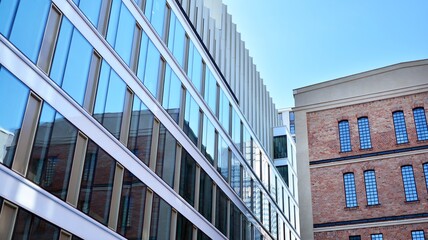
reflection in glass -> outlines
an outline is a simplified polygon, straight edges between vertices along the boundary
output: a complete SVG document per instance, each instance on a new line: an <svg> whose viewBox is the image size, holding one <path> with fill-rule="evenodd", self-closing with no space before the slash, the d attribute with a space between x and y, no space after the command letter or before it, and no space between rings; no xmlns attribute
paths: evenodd
<svg viewBox="0 0 428 240"><path fill-rule="evenodd" d="M209 69L207 65L205 68L205 83L204 98L209 107L214 114L216 114L217 108L217 89L218 89L216 81L212 73Z"/></svg>
<svg viewBox="0 0 428 240"><path fill-rule="evenodd" d="M230 212L231 212L230 219L230 239L241 239L241 233L242 229L241 224L240 218L241 220L241 213L238 207L231 203Z"/></svg>
<svg viewBox="0 0 428 240"><path fill-rule="evenodd" d="M238 195L239 196L241 196L241 166L239 161L235 155L233 154L232 153L231 168L231 186Z"/></svg>
<svg viewBox="0 0 428 240"><path fill-rule="evenodd" d="M139 159L147 165L149 164L150 157L152 136L154 116L151 112L135 94L134 98L129 132L128 145L128 149L132 151Z"/></svg>
<svg viewBox="0 0 428 240"><path fill-rule="evenodd" d="M187 72L187 74L198 91L198 92L202 93L202 58L195 46L191 41L189 44L188 62L187 67L188 67Z"/></svg>
<svg viewBox="0 0 428 240"><path fill-rule="evenodd" d="M226 195L217 185L216 200L216 215L215 220L216 218L215 224L216 228L221 231L224 235L227 235L227 218L228 220L227 212L227 208L228 200Z"/></svg>
<svg viewBox="0 0 428 240"><path fill-rule="evenodd" d="M52 194L64 200L67 194L69 179L77 136L77 129L60 114L54 109L46 103L44 103L40 119L38 125L34 143L28 167L27 178L43 188Z"/></svg>
<svg viewBox="0 0 428 240"><path fill-rule="evenodd" d="M133 239L138 240L142 239L143 223L145 205L146 195L146 185L137 178L129 171L125 169L122 188L120 205L119 210L117 232L128 239Z"/></svg>
<svg viewBox="0 0 428 240"><path fill-rule="evenodd" d="M177 76L172 70L170 66L166 63L165 77L163 93L163 100L162 105L168 113L174 120L178 124L179 120L179 116L181 103L181 99L182 91L181 82Z"/></svg>
<svg viewBox="0 0 428 240"><path fill-rule="evenodd" d="M199 107L196 102L190 94L189 92L186 92L186 100L185 109L184 124L183 129L185 133L196 146L198 144L199 128L199 120L200 116Z"/></svg>
<svg viewBox="0 0 428 240"><path fill-rule="evenodd" d="M179 194L189 203L193 206L194 205L195 185L196 166L196 162L195 161L185 149L182 150L181 168L180 175L180 179Z"/></svg>
<svg viewBox="0 0 428 240"><path fill-rule="evenodd" d="M112 46L115 46L116 37L118 29L118 25L120 13L122 2L121 0L111 0L111 4L109 18L107 32L106 39L108 43Z"/></svg>
<svg viewBox="0 0 428 240"><path fill-rule="evenodd" d="M179 212L177 215L177 224L176 237L177 239L186 240L192 240L193 226L193 224L187 219L182 215Z"/></svg>
<svg viewBox="0 0 428 240"><path fill-rule="evenodd" d="M159 132L157 157L156 160L156 167L155 171L157 175L161 177L170 187L173 187L174 181L175 164L176 158L176 151L177 141L172 135L165 127L162 123Z"/></svg>
<svg viewBox="0 0 428 240"><path fill-rule="evenodd" d="M229 102L226 96L222 90L220 90L219 109L219 120L225 131L229 134L230 133L229 129L230 131L230 118L229 120L230 114L230 107Z"/></svg>
<svg viewBox="0 0 428 240"><path fill-rule="evenodd" d="M6 69L0 65L0 108L4 114L0 114L0 163L6 165L7 167L11 167L16 147L17 142L20 132L29 93L29 89Z"/></svg>
<svg viewBox="0 0 428 240"><path fill-rule="evenodd" d="M102 2L102 0L82 0L78 1L74 0L79 7L80 9L95 27L99 26L98 25L99 16Z"/></svg>
<svg viewBox="0 0 428 240"><path fill-rule="evenodd" d="M240 118L235 109L232 108L232 137L233 141L240 151L242 151L241 141L241 123Z"/></svg>
<svg viewBox="0 0 428 240"><path fill-rule="evenodd" d="M243 200L246 206L250 209L251 209L252 199L252 180L250 175L245 169L243 172L243 187L242 185L243 191Z"/></svg>
<svg viewBox="0 0 428 240"><path fill-rule="evenodd" d="M117 138L119 138L122 118L125 100L126 89L126 85L123 81L111 67L106 63L108 62L103 61L100 74L95 104L94 112L93 116L111 133Z"/></svg>
<svg viewBox="0 0 428 240"><path fill-rule="evenodd" d="M215 152L215 128L207 117L208 116L204 115L203 127L202 146L201 152L207 159L212 164L213 164Z"/></svg>
<svg viewBox="0 0 428 240"><path fill-rule="evenodd" d="M261 195L260 188L257 184L253 184L253 212L256 217L260 220L261 218Z"/></svg>
<svg viewBox="0 0 428 240"><path fill-rule="evenodd" d="M183 66L184 68L184 53L186 45L185 42L186 38L185 35L185 31L183 27L177 18L174 12L172 10L171 12L169 29L168 40L168 47L182 68Z"/></svg>
<svg viewBox="0 0 428 240"><path fill-rule="evenodd" d="M158 83L159 78L158 76L160 72L161 68L161 60L159 52L147 35L143 32L141 41L138 66L137 69L137 75L138 77L152 94L153 96L158 97Z"/></svg>
<svg viewBox="0 0 428 240"><path fill-rule="evenodd" d="M172 210L171 206L162 199L156 194L154 194L152 207L152 211L150 229L150 234L149 239L166 240L170 239L171 218L171 214Z"/></svg>
<svg viewBox="0 0 428 240"><path fill-rule="evenodd" d="M129 67L130 64L132 47L133 37L134 39L135 20L130 12L122 2L120 9L120 14L114 48L119 55Z"/></svg>
<svg viewBox="0 0 428 240"><path fill-rule="evenodd" d="M164 35L164 23L166 8L166 0L147 0L145 4L145 11L144 13L147 18L151 23L159 35L160 35L162 39Z"/></svg>
<svg viewBox="0 0 428 240"><path fill-rule="evenodd" d="M272 211L271 214L272 212L271 219L271 232L273 236L277 236L278 230L278 216L276 212Z"/></svg>
<svg viewBox="0 0 428 240"><path fill-rule="evenodd" d="M263 218L262 220L263 224L266 228L266 229L270 230L270 204L268 200L268 197L263 194L261 194L262 200L262 204L263 208L262 213L263 211Z"/></svg>
<svg viewBox="0 0 428 240"><path fill-rule="evenodd" d="M229 149L226 143L220 135L218 135L218 158L217 169L226 181L230 180L229 179Z"/></svg>
<svg viewBox="0 0 428 240"><path fill-rule="evenodd" d="M86 87L92 54L92 47L89 43L80 33L77 29L75 29L67 19L63 17L55 52L54 54L50 77L60 86L78 103L82 106Z"/></svg>
<svg viewBox="0 0 428 240"><path fill-rule="evenodd" d="M105 225L107 225L109 214L114 176L115 168L116 164L115 160L102 149L93 142L89 141L87 149L82 178L78 203L77 208L95 219Z"/></svg>
<svg viewBox="0 0 428 240"><path fill-rule="evenodd" d="M204 170L201 170L200 175L200 181L199 202L199 213L200 213L209 221L211 221L212 215L212 198L213 186L213 182L212 180Z"/></svg>
<svg viewBox="0 0 428 240"><path fill-rule="evenodd" d="M198 233L197 238L197 240L211 240L211 238L206 235L206 234L199 229L198 228L197 235Z"/></svg>
<svg viewBox="0 0 428 240"><path fill-rule="evenodd" d="M60 228L45 220L19 207L18 213L16 218L15 227L12 235L14 240L17 239L58 239L60 232Z"/></svg>
<svg viewBox="0 0 428 240"><path fill-rule="evenodd" d="M5 35L16 47L34 63L36 63L41 45L47 19L51 3L49 0L40 0L36 1L20 1L17 7L14 20L10 20L14 17L7 14L9 21L1 24L1 33ZM13 6L14 4L3 1L4 3L0 4L0 13L7 11L14 12ZM2 23L3 21L3 14L2 17Z"/></svg>
<svg viewBox="0 0 428 240"><path fill-rule="evenodd" d="M286 135L281 135L283 136L275 136L273 140L274 150L274 159L282 158L286 158L287 156L287 140Z"/></svg>

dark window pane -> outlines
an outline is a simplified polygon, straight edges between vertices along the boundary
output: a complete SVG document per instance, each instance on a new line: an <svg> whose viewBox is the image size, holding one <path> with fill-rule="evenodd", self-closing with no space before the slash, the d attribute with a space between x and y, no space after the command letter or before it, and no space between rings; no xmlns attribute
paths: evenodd
<svg viewBox="0 0 428 240"><path fill-rule="evenodd" d="M361 240L361 236L359 235L355 236L349 236L349 240Z"/></svg>
<svg viewBox="0 0 428 240"><path fill-rule="evenodd" d="M418 140L428 140L428 127L424 108L414 108L413 111L414 118L416 129Z"/></svg>
<svg viewBox="0 0 428 240"><path fill-rule="evenodd" d="M178 125L181 102L181 98L182 92L181 82L177 76L172 70L168 64L166 66L165 75L165 79L163 93L163 101L162 105L169 114L174 120Z"/></svg>
<svg viewBox="0 0 428 240"><path fill-rule="evenodd" d="M200 182L199 203L199 211L207 220L211 222L212 214L212 201L213 183L212 179L208 176L204 170L201 170L200 177Z"/></svg>
<svg viewBox="0 0 428 240"><path fill-rule="evenodd" d="M242 228L241 223L241 213L238 207L231 203L231 207L230 224L230 239L233 240L237 240L241 239Z"/></svg>
<svg viewBox="0 0 428 240"><path fill-rule="evenodd" d="M368 149L372 147L371 145L370 130L368 119L367 117L362 117L358 119L358 124L360 143L360 148L363 149Z"/></svg>
<svg viewBox="0 0 428 240"><path fill-rule="evenodd" d="M273 140L274 148L274 157L275 159L282 158L286 158L287 156L287 139L285 135L281 136L275 136Z"/></svg>
<svg viewBox="0 0 428 240"><path fill-rule="evenodd" d="M181 167L180 180L179 194L189 203L193 206L194 202L195 188L196 163L192 157L187 152L184 148L182 151Z"/></svg>
<svg viewBox="0 0 428 240"><path fill-rule="evenodd" d="M417 191L416 186L413 170L412 166L403 166L401 169L404 188L405 193L406 201L417 201L418 199Z"/></svg>
<svg viewBox="0 0 428 240"><path fill-rule="evenodd" d="M128 148L142 161L147 165L149 164L150 157L152 136L154 116L150 111L138 97L134 96L130 127L129 133L128 144Z"/></svg>
<svg viewBox="0 0 428 240"><path fill-rule="evenodd" d="M94 115L93 113L94 118L98 120L105 128L117 138L119 138L122 118L125 100L126 85L123 81L109 65L104 61L103 61L99 78L98 88L95 102Z"/></svg>
<svg viewBox="0 0 428 240"><path fill-rule="evenodd" d="M165 127L162 123L159 132L158 145L158 149L156 163L156 167L155 171L157 175L161 177L169 186L173 188L176 157L176 153L177 141L172 135Z"/></svg>
<svg viewBox="0 0 428 240"><path fill-rule="evenodd" d="M227 197L223 191L218 187L217 186L216 201L216 220L215 225L217 229L221 231L224 235L227 235L227 218L228 220L227 211L227 207L228 201Z"/></svg>
<svg viewBox="0 0 428 240"><path fill-rule="evenodd" d="M78 5L80 9L86 16L95 27L99 26L98 25L99 16L102 2L102 0L80 0L78 4Z"/></svg>
<svg viewBox="0 0 428 240"><path fill-rule="evenodd" d="M231 186L238 195L239 196L241 196L241 166L240 162L234 154L232 154L231 165L231 183L230 181Z"/></svg>
<svg viewBox="0 0 428 240"><path fill-rule="evenodd" d="M216 114L217 104L217 85L216 80L212 73L209 69L207 65L206 67L205 72L205 85L204 98L213 113Z"/></svg>
<svg viewBox="0 0 428 240"><path fill-rule="evenodd" d="M78 208L80 210L92 217L106 226L108 220L109 214L112 190L113 185L115 168L116 164L115 160L93 142L89 141L87 148L79 197Z"/></svg>
<svg viewBox="0 0 428 240"><path fill-rule="evenodd" d="M0 162L8 167L11 167L16 147L17 142L20 132L29 93L29 89L6 69L0 65L0 108L2 112L0 115Z"/></svg>
<svg viewBox="0 0 428 240"><path fill-rule="evenodd" d="M13 240L30 239L34 239L55 240L59 238L60 229L56 226L21 208L18 211L12 238Z"/></svg>
<svg viewBox="0 0 428 240"><path fill-rule="evenodd" d="M408 138L404 114L402 111L398 111L393 113L393 119L395 131L396 139L397 144L406 143L408 142Z"/></svg>
<svg viewBox="0 0 428 240"><path fill-rule="evenodd" d="M159 195L154 194L152 208L152 212L150 230L150 234L149 239L164 240L169 240L170 238L171 213L172 209L171 206L158 196Z"/></svg>
<svg viewBox="0 0 428 240"><path fill-rule="evenodd" d="M349 124L347 120L344 120L339 122L339 132L340 146L341 152L348 152L352 150L351 147L350 133Z"/></svg>
<svg viewBox="0 0 428 240"><path fill-rule="evenodd" d="M37 1L20 1L17 10L10 33L9 40L22 52L34 63L36 63L39 52L41 44L50 7L51 1L47 0L39 0ZM10 6L3 6L5 7L11 7L8 3L4 4Z"/></svg>
<svg viewBox="0 0 428 240"><path fill-rule="evenodd" d="M225 179L227 182L229 179L229 149L226 143L220 135L218 135L218 160L217 169Z"/></svg>
<svg viewBox="0 0 428 240"><path fill-rule="evenodd" d="M142 239L143 223L145 205L146 195L146 185L143 183L130 172L125 169L122 188L121 199L119 211L118 220L117 232L119 233L128 239Z"/></svg>
<svg viewBox="0 0 428 240"><path fill-rule="evenodd" d="M178 62L181 66L182 67L184 67L184 55L186 42L185 31L183 27L177 18L173 11L171 11L169 30L168 39L168 47Z"/></svg>
<svg viewBox="0 0 428 240"><path fill-rule="evenodd" d="M197 240L211 240L211 238L206 235L206 234L199 229L198 228L198 233Z"/></svg>
<svg viewBox="0 0 428 240"><path fill-rule="evenodd" d="M52 194L65 201L68 189L69 177L71 170L77 136L77 129L61 115L46 103L44 103L31 155L28 168L27 178L40 186Z"/></svg>
<svg viewBox="0 0 428 240"><path fill-rule="evenodd" d="M195 145L199 144L198 143L199 129L199 120L200 116L199 107L196 102L191 95L187 92L186 97L185 112L183 129L186 134Z"/></svg>
<svg viewBox="0 0 428 240"><path fill-rule="evenodd" d="M287 186L289 186L288 173L288 165L283 165L285 166L278 166L277 169L281 176L285 182Z"/></svg>
<svg viewBox="0 0 428 240"><path fill-rule="evenodd" d="M355 184L354 174L352 173L345 173L344 176L345 197L346 199L346 207L354 207L358 206L357 202L357 198Z"/></svg>
<svg viewBox="0 0 428 240"><path fill-rule="evenodd" d="M215 152L215 129L214 127L208 118L204 114L203 127L203 131L201 151L210 163L213 164Z"/></svg>
<svg viewBox="0 0 428 240"><path fill-rule="evenodd" d="M374 205L379 204L377 188L376 181L375 171L373 170L369 170L364 172L365 188L366 188L367 204L370 205Z"/></svg>
<svg viewBox="0 0 428 240"><path fill-rule="evenodd" d="M425 240L425 235L423 230L415 230L417 231L413 231L411 232L412 236L412 240Z"/></svg>
<svg viewBox="0 0 428 240"><path fill-rule="evenodd" d="M178 212L177 221L176 237L177 239L188 240L192 240L193 224L187 219L179 213Z"/></svg>

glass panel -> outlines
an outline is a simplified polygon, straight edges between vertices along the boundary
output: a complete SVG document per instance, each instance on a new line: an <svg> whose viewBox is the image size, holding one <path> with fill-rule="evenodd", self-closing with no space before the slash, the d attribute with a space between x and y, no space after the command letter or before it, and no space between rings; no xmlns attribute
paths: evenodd
<svg viewBox="0 0 428 240"><path fill-rule="evenodd" d="M278 232L278 216L276 212L277 211L272 211L272 208L271 210L271 232L273 236L277 236Z"/></svg>
<svg viewBox="0 0 428 240"><path fill-rule="evenodd" d="M227 98L222 90L220 90L220 95L219 114L219 120L224 129L227 133L229 133L230 115L230 107L229 102Z"/></svg>
<svg viewBox="0 0 428 240"><path fill-rule="evenodd" d="M63 76L64 78L64 72L67 65L67 61L68 55L70 48L71 40L74 29L73 25L70 22L66 17L62 17L61 24L55 50L51 69L50 74L50 78L54 81L60 86L62 86Z"/></svg>
<svg viewBox="0 0 428 240"><path fill-rule="evenodd" d="M245 170L243 170L243 200L247 208L251 209L252 199L252 182L250 174Z"/></svg>
<svg viewBox="0 0 428 240"><path fill-rule="evenodd" d="M158 50L151 41L149 41L148 46L147 54L147 58L145 66L144 78L140 78L140 79L144 79L143 83L152 94L157 98L158 96L158 88L159 84L158 84L160 68L161 68L161 61L160 54ZM141 51L144 49L140 50Z"/></svg>
<svg viewBox="0 0 428 240"><path fill-rule="evenodd" d="M261 218L261 196L260 187L256 184L254 184L253 187L253 211L256 218L260 220Z"/></svg>
<svg viewBox="0 0 428 240"><path fill-rule="evenodd" d="M60 228L45 220L21 208L20 208L17 215L12 240L29 239L58 239L60 232Z"/></svg>
<svg viewBox="0 0 428 240"><path fill-rule="evenodd" d="M16 13L19 1L13 0L3 0L1 1L0 2L0 16L2 16L2 21L0 21L0 34L1 34L7 38L9 36Z"/></svg>
<svg viewBox="0 0 428 240"><path fill-rule="evenodd" d="M283 165L285 166L278 166L277 169L279 172L281 176L285 182L287 186L289 186L288 171L288 165Z"/></svg>
<svg viewBox="0 0 428 240"><path fill-rule="evenodd" d="M21 129L22 122L27 103L29 93L29 89L6 69L0 65L0 108L2 112L0 115L0 162L8 167L11 167L16 147L17 142Z"/></svg>
<svg viewBox="0 0 428 240"><path fill-rule="evenodd" d="M145 9L145 13L144 13L151 23L159 35L163 38L164 30L164 23L166 7L166 0L147 0L146 3Z"/></svg>
<svg viewBox="0 0 428 240"><path fill-rule="evenodd" d="M238 240L241 239L242 228L241 223L241 213L238 207L231 203L231 208L230 206L231 211L230 220L230 239L234 239Z"/></svg>
<svg viewBox="0 0 428 240"><path fill-rule="evenodd" d="M216 114L217 108L217 85L216 80L212 73L209 69L207 65L205 68L205 85L204 98L210 109L211 109L212 113Z"/></svg>
<svg viewBox="0 0 428 240"><path fill-rule="evenodd" d="M268 159L263 154L262 163L262 182L264 186L268 189L269 189L269 181L270 175L269 177L270 171L270 165Z"/></svg>
<svg viewBox="0 0 428 240"><path fill-rule="evenodd" d="M199 120L200 116L199 107L196 102L193 98L189 93L190 92L186 92L186 100L185 109L184 124L183 129L186 134L195 145L199 144L198 143L199 129Z"/></svg>
<svg viewBox="0 0 428 240"><path fill-rule="evenodd" d="M345 173L344 176L345 197L346 199L346 207L354 207L358 206L357 201L356 190L355 185L354 174L352 173Z"/></svg>
<svg viewBox="0 0 428 240"><path fill-rule="evenodd" d="M78 204L77 208L95 219L105 225L107 225L109 214L114 175L116 164L115 160L93 142L89 141L86 154L81 184Z"/></svg>
<svg viewBox="0 0 428 240"><path fill-rule="evenodd" d="M416 186L413 169L412 166L404 166L400 169L402 170L402 177L404 186L406 201L417 201L418 199L417 191Z"/></svg>
<svg viewBox="0 0 428 240"><path fill-rule="evenodd" d="M69 180L78 130L53 108L46 103L44 103L40 119L38 125L34 143L28 167L27 178L40 186L52 194L64 200L67 194Z"/></svg>
<svg viewBox="0 0 428 240"><path fill-rule="evenodd" d="M143 223L145 205L146 195L146 185L137 178L129 171L125 169L122 188L120 205L119 210L117 232L122 235L128 239L142 239Z"/></svg>
<svg viewBox="0 0 428 240"><path fill-rule="evenodd" d="M36 63L40 48L51 3L49 0L40 0L38 1L20 1L11 29L10 36L6 35L13 44L34 63ZM11 3L5 3L5 7L2 3L0 8L7 7L13 7Z"/></svg>
<svg viewBox="0 0 428 240"><path fill-rule="evenodd" d="M371 234L371 240L383 240L383 234Z"/></svg>
<svg viewBox="0 0 428 240"><path fill-rule="evenodd" d="M348 152L352 150L351 147L350 132L349 128L349 124L347 120L344 120L339 122L339 135L341 152Z"/></svg>
<svg viewBox="0 0 428 240"><path fill-rule="evenodd" d="M199 202L199 211L207 220L211 222L212 214L212 201L213 183L212 179L207 175L205 171L201 169L200 177L200 181Z"/></svg>
<svg viewBox="0 0 428 240"><path fill-rule="evenodd" d="M395 131L396 139L397 144L407 143L408 142L408 138L404 114L402 111L398 111L393 113L393 119Z"/></svg>
<svg viewBox="0 0 428 240"><path fill-rule="evenodd" d="M415 231L412 231L412 240L425 240L425 235L423 230L419 230Z"/></svg>
<svg viewBox="0 0 428 240"><path fill-rule="evenodd" d="M218 135L218 160L217 169L221 174L226 181L230 180L229 179L229 149L226 143L220 135Z"/></svg>
<svg viewBox="0 0 428 240"><path fill-rule="evenodd" d="M284 136L275 136L273 140L274 146L274 159L283 158L287 158L287 140L286 135L282 135Z"/></svg>
<svg viewBox="0 0 428 240"><path fill-rule="evenodd" d="M217 229L221 231L224 235L227 235L227 220L228 218L227 213L227 209L228 199L224 192L218 187L217 186L216 201L216 205L217 203L216 210L216 221L215 225Z"/></svg>
<svg viewBox="0 0 428 240"><path fill-rule="evenodd" d="M180 178L179 194L189 203L193 206L194 205L195 191L195 181L196 167L196 163L192 157L187 152L184 148L182 151L181 167Z"/></svg>
<svg viewBox="0 0 428 240"><path fill-rule="evenodd" d="M245 127L243 127L243 150L244 156L247 162L251 165L252 155L252 145L251 136L247 128Z"/></svg>
<svg viewBox="0 0 428 240"><path fill-rule="evenodd" d="M123 81L111 67L104 61L103 61L100 74L95 104L94 112L93 116L111 133L117 138L119 138L122 118L125 100L126 89L126 85Z"/></svg>
<svg viewBox="0 0 428 240"><path fill-rule="evenodd" d="M264 226L270 231L270 223L271 225L270 218L270 202L268 201L268 197L263 194L261 194L262 198L263 212L263 217L262 221Z"/></svg>
<svg viewBox="0 0 428 240"><path fill-rule="evenodd" d="M253 142L253 150L254 158L252 164L253 169L256 175L260 180L261 178L261 169L262 159L261 161L262 156L260 151L261 151L259 147Z"/></svg>
<svg viewBox="0 0 428 240"><path fill-rule="evenodd" d="M130 65L131 56L133 37L134 39L135 22L136 22L130 12L122 2L120 10L120 14L114 48L119 55L124 61L129 67Z"/></svg>
<svg viewBox="0 0 428 240"><path fill-rule="evenodd" d="M215 128L206 116L207 115L204 115L203 126L202 147L201 151L210 163L213 164L215 152Z"/></svg>
<svg viewBox="0 0 428 240"><path fill-rule="evenodd" d="M193 224L187 219L179 213L178 212L177 221L177 226L176 235L177 239L188 240L192 240L193 226Z"/></svg>
<svg viewBox="0 0 428 240"><path fill-rule="evenodd" d="M198 51L192 42L190 42L189 45L188 61L188 65L187 74L194 85L198 92L202 93L202 58Z"/></svg>
<svg viewBox="0 0 428 240"><path fill-rule="evenodd" d="M177 18L173 11L171 11L169 30L168 39L168 47L182 68L183 66L184 68L184 55L186 44L185 30Z"/></svg>
<svg viewBox="0 0 428 240"><path fill-rule="evenodd" d="M290 131L291 134L295 134L295 116L294 112L290 111L289 114Z"/></svg>
<svg viewBox="0 0 428 240"><path fill-rule="evenodd" d="M102 0L80 0L80 1L78 4L80 9L95 27L99 26L98 25L99 16L102 2Z"/></svg>
<svg viewBox="0 0 428 240"><path fill-rule="evenodd" d="M150 234L149 239L166 240L170 240L170 235L171 213L172 209L171 206L158 196L159 195L154 194L152 208L151 222L150 229Z"/></svg>
<svg viewBox="0 0 428 240"><path fill-rule="evenodd" d="M197 240L211 240L211 238L209 237L199 229L198 228L198 233Z"/></svg>
<svg viewBox="0 0 428 240"><path fill-rule="evenodd" d="M236 111L232 107L232 135L233 141L240 151L242 151L241 140L241 122L239 117Z"/></svg>
<svg viewBox="0 0 428 240"><path fill-rule="evenodd" d="M361 240L361 236L359 235L355 236L349 236L349 240Z"/></svg>
<svg viewBox="0 0 428 240"><path fill-rule="evenodd" d="M121 6L122 4L121 0L112 0L111 3L110 13L108 25L106 38L107 42L109 42L111 46L115 46L116 36L117 35L119 19Z"/></svg>
<svg viewBox="0 0 428 240"><path fill-rule="evenodd" d="M372 147L371 145L370 132L369 122L367 117L363 117L358 119L358 124L360 143L360 148L363 149L368 149Z"/></svg>
<svg viewBox="0 0 428 240"><path fill-rule="evenodd" d="M428 138L428 125L426 119L425 111L424 108L417 108L413 109L414 118L418 140L427 140Z"/></svg>
<svg viewBox="0 0 428 240"><path fill-rule="evenodd" d="M149 164L151 148L152 136L154 116L151 112L137 96L134 96L132 112L131 117L130 127L128 141L128 149L132 151L139 159L147 165Z"/></svg>
<svg viewBox="0 0 428 240"><path fill-rule="evenodd" d="M427 190L428 190L428 163L424 163L423 166L424 173L425 177L425 181Z"/></svg>
<svg viewBox="0 0 428 240"><path fill-rule="evenodd" d="M231 168L231 186L238 195L239 196L241 197L241 165L239 161L235 155L233 154L232 153Z"/></svg>
<svg viewBox="0 0 428 240"><path fill-rule="evenodd" d="M156 162L156 167L155 171L157 175L161 177L169 186L173 188L176 156L176 152L177 142L171 133L167 130L163 124L160 125L158 144L158 148Z"/></svg>
<svg viewBox="0 0 428 240"><path fill-rule="evenodd" d="M378 197L376 181L375 172L374 170L369 170L364 172L365 185L366 191L367 201L368 205L374 205L379 204Z"/></svg>
<svg viewBox="0 0 428 240"><path fill-rule="evenodd" d="M182 91L181 82L177 76L172 70L168 64L166 64L165 77L164 87L163 92L163 100L162 105L169 114L174 120L178 124L179 120L179 116L181 103L181 99Z"/></svg>

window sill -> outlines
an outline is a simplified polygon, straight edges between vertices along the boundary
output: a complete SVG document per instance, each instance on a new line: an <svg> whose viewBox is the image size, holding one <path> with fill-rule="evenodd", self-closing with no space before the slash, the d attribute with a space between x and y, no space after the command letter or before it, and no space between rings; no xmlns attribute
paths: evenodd
<svg viewBox="0 0 428 240"><path fill-rule="evenodd" d="M381 207L381 205L379 202L378 204L368 205L366 205L366 208L377 208Z"/></svg>
<svg viewBox="0 0 428 240"><path fill-rule="evenodd" d="M359 206L354 206L356 207L345 207L344 210L347 211L352 211L360 209L359 208Z"/></svg>
<svg viewBox="0 0 428 240"><path fill-rule="evenodd" d="M403 203L408 204L415 204L420 203L420 202L419 198L418 200L406 201Z"/></svg>
<svg viewBox="0 0 428 240"><path fill-rule="evenodd" d="M358 150L363 151L372 151L373 149L373 147L369 148L365 148L363 149L361 148Z"/></svg>

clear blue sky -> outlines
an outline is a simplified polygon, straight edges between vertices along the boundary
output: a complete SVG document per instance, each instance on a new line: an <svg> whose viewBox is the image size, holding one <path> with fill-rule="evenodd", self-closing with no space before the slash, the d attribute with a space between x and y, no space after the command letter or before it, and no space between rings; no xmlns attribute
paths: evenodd
<svg viewBox="0 0 428 240"><path fill-rule="evenodd" d="M237 24L237 28L246 44L268 89L278 108L294 106L292 90L301 87L397 63L428 58L428 0L263 0L223 0L232 16L232 21Z"/></svg>

